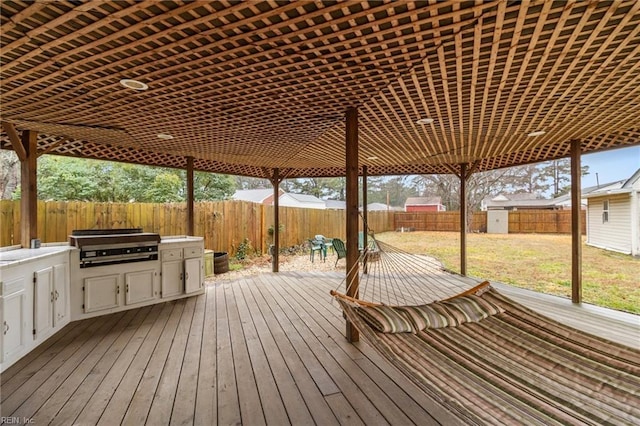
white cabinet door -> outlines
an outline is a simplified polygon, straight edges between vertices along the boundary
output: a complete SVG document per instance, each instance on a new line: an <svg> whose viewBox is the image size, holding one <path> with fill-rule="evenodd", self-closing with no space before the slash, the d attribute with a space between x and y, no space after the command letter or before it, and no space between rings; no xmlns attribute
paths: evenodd
<svg viewBox="0 0 640 426"><path fill-rule="evenodd" d="M201 288L203 284L202 280L203 272L203 264L201 258L194 258L192 259L186 259L184 263L185 265L185 293L191 293L197 291Z"/></svg>
<svg viewBox="0 0 640 426"><path fill-rule="evenodd" d="M182 294L183 292L183 260L176 260L174 261L162 262L161 271L161 296L165 298Z"/></svg>
<svg viewBox="0 0 640 426"><path fill-rule="evenodd" d="M84 312L92 312L105 309L115 308L120 305L120 274L88 278L84 279Z"/></svg>
<svg viewBox="0 0 640 426"><path fill-rule="evenodd" d="M25 319L26 309L26 298L25 291L21 290L10 295L0 298L0 315L2 322L2 360L6 361L24 349L26 340L25 334L26 323Z"/></svg>
<svg viewBox="0 0 640 426"><path fill-rule="evenodd" d="M154 286L155 278L155 270L147 270L138 272L126 273L125 276L126 289L125 302L128 305L152 300L156 298Z"/></svg>
<svg viewBox="0 0 640 426"><path fill-rule="evenodd" d="M53 297L54 301L53 312L53 323L54 327L57 326L65 321L67 317L67 306L68 298L67 294L68 270L67 263L54 265L53 270Z"/></svg>
<svg viewBox="0 0 640 426"><path fill-rule="evenodd" d="M54 296L53 291L53 279L54 281L53 267L49 267L35 272L34 287L33 316L33 338L36 339L50 331L53 327L53 305Z"/></svg>

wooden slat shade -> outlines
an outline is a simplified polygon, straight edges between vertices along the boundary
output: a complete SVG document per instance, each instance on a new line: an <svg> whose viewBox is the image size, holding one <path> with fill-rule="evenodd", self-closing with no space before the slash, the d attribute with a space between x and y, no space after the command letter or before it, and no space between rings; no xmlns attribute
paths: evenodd
<svg viewBox="0 0 640 426"><path fill-rule="evenodd" d="M447 173L461 163L477 164L478 171L567 157L572 140L580 140L583 153L640 144L640 2L633 0L588 2L427 1L337 2L134 1L42 2L3 0L1 11L1 120L21 130L38 132L38 152L184 168L188 157L193 157L195 170L264 177L264 170L279 169L288 176L345 176L344 110L357 107L360 115L360 165L367 165L369 175ZM139 80L150 87L145 91L135 91L118 84L124 78ZM0 132L0 148L13 149L10 135ZM544 130L543 136L528 137L529 132ZM169 133L174 139L159 139L158 133ZM433 123L417 124L423 118L433 118Z"/></svg>

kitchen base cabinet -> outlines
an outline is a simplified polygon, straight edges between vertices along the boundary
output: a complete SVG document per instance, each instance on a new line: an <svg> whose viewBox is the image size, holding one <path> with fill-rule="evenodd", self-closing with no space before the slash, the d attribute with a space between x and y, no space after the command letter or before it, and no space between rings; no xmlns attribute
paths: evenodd
<svg viewBox="0 0 640 426"><path fill-rule="evenodd" d="M44 269L36 271L33 282L34 288L33 296L34 300L33 319L33 338L36 339L46 334L53 329L54 308L53 291L54 284L53 271L53 267L49 267Z"/></svg>
<svg viewBox="0 0 640 426"><path fill-rule="evenodd" d="M33 325L34 323L33 334L34 339L47 334L55 327L64 322L67 318L67 303L68 269L66 263L58 264L39 270L35 271L33 283L34 287L33 296L34 298Z"/></svg>
<svg viewBox="0 0 640 426"><path fill-rule="evenodd" d="M155 284L155 278L157 274L155 270L148 270L144 271L134 272L125 274L125 303L128 305L150 301L156 299L158 295Z"/></svg>
<svg viewBox="0 0 640 426"><path fill-rule="evenodd" d="M194 258L190 259L185 259L185 293L190 294L198 291L202 289L204 284L203 281L203 277L204 273L203 268L203 262L201 258Z"/></svg>
<svg viewBox="0 0 640 426"><path fill-rule="evenodd" d="M69 294L69 247L64 245L55 245L36 249L17 249L0 252L0 311L0 320L2 327L0 338L0 371L3 371L38 345L50 337L68 323L70 318L68 298Z"/></svg>
<svg viewBox="0 0 640 426"><path fill-rule="evenodd" d="M87 313L108 309L116 308L120 305L119 301L120 287L120 274L109 275L87 278L84 281L84 301L83 310Z"/></svg>
<svg viewBox="0 0 640 426"><path fill-rule="evenodd" d="M23 278L18 278L3 284L3 290L8 289L0 299L0 320L2 324L2 331L0 358L3 364L10 361L18 354L23 351L26 345L27 328L26 313L26 294Z"/></svg>
<svg viewBox="0 0 640 426"><path fill-rule="evenodd" d="M161 268L161 297L166 298L180 295L184 293L183 276L183 271L184 269L182 260L173 260L171 261L163 261Z"/></svg>

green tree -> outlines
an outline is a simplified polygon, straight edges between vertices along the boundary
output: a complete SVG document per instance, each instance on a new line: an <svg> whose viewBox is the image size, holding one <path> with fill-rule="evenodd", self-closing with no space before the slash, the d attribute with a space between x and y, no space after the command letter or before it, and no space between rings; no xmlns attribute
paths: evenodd
<svg viewBox="0 0 640 426"><path fill-rule="evenodd" d="M0 150L0 199L11 199L16 189L19 189L20 163L18 158L14 151L4 150Z"/></svg>
<svg viewBox="0 0 640 426"><path fill-rule="evenodd" d="M196 172L194 175L194 197L196 201L224 200L230 198L235 191L235 180L231 175L226 175L203 172Z"/></svg>
<svg viewBox="0 0 640 426"><path fill-rule="evenodd" d="M554 160L549 162L541 163L539 167L541 179L545 179L549 184L553 198L564 194L570 191L571 187L571 164L570 159L566 158L564 159ZM581 166L581 173L582 176L589 174L588 166Z"/></svg>
<svg viewBox="0 0 640 426"><path fill-rule="evenodd" d="M240 190L261 189L266 188L270 188L272 183L267 179L263 179L250 177L240 176L236 176L232 178L235 180L235 187Z"/></svg>
<svg viewBox="0 0 640 426"><path fill-rule="evenodd" d="M100 185L86 166L86 162L80 159L54 156L42 156L38 162L38 198L46 200L70 200L91 201L95 199L95 194Z"/></svg>
<svg viewBox="0 0 640 426"><path fill-rule="evenodd" d="M173 202L184 201L186 197L186 174L184 170L145 166L114 162L45 155L38 160L38 183L40 199L93 201L102 202ZM230 176L196 171L194 175L194 196L197 201L226 199L235 191L234 179Z"/></svg>
<svg viewBox="0 0 640 426"><path fill-rule="evenodd" d="M382 203L386 204L388 199L390 206L403 206L407 198L419 195L414 185L415 176L411 175L403 176L377 177L369 177L367 181L367 203Z"/></svg>
<svg viewBox="0 0 640 426"><path fill-rule="evenodd" d="M157 202L161 203L172 202L180 202L185 200L182 179L177 174L171 173L161 173L156 176L152 185L144 192L145 202Z"/></svg>

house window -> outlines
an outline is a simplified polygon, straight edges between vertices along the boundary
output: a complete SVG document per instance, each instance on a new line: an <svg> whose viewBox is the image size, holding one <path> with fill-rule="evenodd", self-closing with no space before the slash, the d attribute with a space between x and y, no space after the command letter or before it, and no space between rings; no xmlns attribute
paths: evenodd
<svg viewBox="0 0 640 426"><path fill-rule="evenodd" d="M609 222L609 200L604 200L603 203L603 208L602 217L603 223L605 223Z"/></svg>

